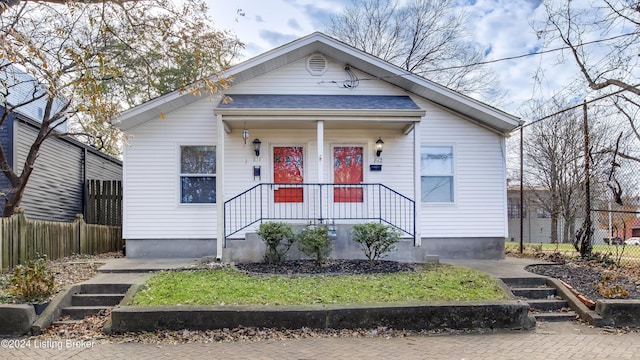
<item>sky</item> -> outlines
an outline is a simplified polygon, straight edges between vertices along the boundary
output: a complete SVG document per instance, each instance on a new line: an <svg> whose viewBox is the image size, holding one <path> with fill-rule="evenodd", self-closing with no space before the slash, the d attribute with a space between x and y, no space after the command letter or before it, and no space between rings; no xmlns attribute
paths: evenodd
<svg viewBox="0 0 640 360"><path fill-rule="evenodd" d="M342 10L350 0L207 0L216 28L233 31L246 45L244 60L316 31L325 31L331 15ZM460 0L460 4L467 16L466 29L473 39L487 54L487 61L535 53L543 47L542 40L538 39L530 24L545 17L540 0ZM546 98L563 89L577 76L575 65L570 63L558 64L563 55L558 52L545 55L536 55L510 60L492 63L490 67L498 78L500 86L507 95L499 104L491 104L516 115L533 98ZM534 79L541 79L540 84Z"/></svg>

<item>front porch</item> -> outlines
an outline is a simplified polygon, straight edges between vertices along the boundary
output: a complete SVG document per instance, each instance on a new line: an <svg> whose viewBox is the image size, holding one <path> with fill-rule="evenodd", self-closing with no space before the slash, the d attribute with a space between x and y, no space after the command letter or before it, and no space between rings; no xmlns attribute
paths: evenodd
<svg viewBox="0 0 640 360"><path fill-rule="evenodd" d="M254 261L262 261L265 251L265 245L255 232L260 224L267 221L281 221L293 224L297 231L311 223L316 224L322 223L328 226L330 236L333 240L331 259L365 259L359 244L351 240L351 229L354 223L377 222L391 226L401 233L402 240L397 244L395 251L387 259L410 262L438 262L438 257L429 255L417 247L420 241L416 236L416 206L413 200L382 184L357 184L307 183L303 184L261 183L224 202L224 236L222 256L225 260L241 262ZM305 258L303 254L294 247L287 256L293 259Z"/></svg>

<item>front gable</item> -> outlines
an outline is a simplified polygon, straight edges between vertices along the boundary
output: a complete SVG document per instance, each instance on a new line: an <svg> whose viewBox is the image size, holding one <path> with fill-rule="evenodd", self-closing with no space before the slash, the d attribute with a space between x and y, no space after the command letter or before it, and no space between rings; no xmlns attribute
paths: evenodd
<svg viewBox="0 0 640 360"><path fill-rule="evenodd" d="M457 113L483 126L505 135L522 123L519 119L481 102L441 86L327 36L321 33L314 33L232 67L223 73L223 77L233 77L232 87L227 93L264 94L344 94L345 90L370 95L390 95L402 93L418 96L432 103ZM125 131L140 124L158 117L162 114L197 101L200 97L175 91L127 111L116 121L116 125ZM324 68L320 71L313 71L318 62L309 65L309 60L320 58L325 59L320 62Z"/></svg>

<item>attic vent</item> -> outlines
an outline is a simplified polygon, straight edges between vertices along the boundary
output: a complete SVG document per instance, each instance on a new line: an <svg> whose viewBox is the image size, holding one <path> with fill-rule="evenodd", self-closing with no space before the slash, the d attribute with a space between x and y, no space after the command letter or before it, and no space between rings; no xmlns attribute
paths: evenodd
<svg viewBox="0 0 640 360"><path fill-rule="evenodd" d="M313 54L308 58L307 63L307 69L310 74L314 76L319 76L324 74L327 70L327 62L324 56L320 54Z"/></svg>

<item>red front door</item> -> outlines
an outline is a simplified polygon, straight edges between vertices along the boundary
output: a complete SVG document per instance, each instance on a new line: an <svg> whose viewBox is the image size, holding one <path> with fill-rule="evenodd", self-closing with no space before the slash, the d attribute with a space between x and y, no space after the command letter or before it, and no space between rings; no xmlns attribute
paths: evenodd
<svg viewBox="0 0 640 360"><path fill-rule="evenodd" d="M303 184L303 147L274 147L273 152L274 183L279 184ZM274 200L276 203L291 202L303 202L303 187L284 186L274 191Z"/></svg>
<svg viewBox="0 0 640 360"><path fill-rule="evenodd" d="M334 165L334 184L359 184L363 182L363 147L334 147L333 153ZM336 187L334 190L334 202L363 202L363 191L362 187L351 186L353 187Z"/></svg>

